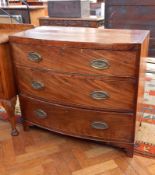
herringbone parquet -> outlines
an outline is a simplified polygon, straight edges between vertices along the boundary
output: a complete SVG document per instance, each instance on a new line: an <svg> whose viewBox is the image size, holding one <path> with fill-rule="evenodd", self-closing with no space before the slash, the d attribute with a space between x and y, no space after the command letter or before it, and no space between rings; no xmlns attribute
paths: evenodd
<svg viewBox="0 0 155 175"><path fill-rule="evenodd" d="M20 135L17 137L11 137L9 133L10 133L10 125L6 122L0 121L0 175L155 175L155 160L142 157L136 156L132 159L127 157L123 152L117 149L109 147L99 144L82 140L64 136L58 135L50 132L35 128L33 128L28 132L23 132L21 125L17 128L20 130Z"/></svg>

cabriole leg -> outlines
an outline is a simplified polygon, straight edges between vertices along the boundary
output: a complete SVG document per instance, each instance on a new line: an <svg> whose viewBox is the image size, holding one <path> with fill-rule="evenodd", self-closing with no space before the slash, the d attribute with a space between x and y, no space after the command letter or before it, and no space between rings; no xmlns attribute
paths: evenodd
<svg viewBox="0 0 155 175"><path fill-rule="evenodd" d="M11 125L12 130L11 131L11 135L13 136L17 136L19 133L17 129L16 130L16 125L15 110L16 100L17 98L15 97L10 100L3 100L1 101L2 105L5 109L8 115L8 118Z"/></svg>

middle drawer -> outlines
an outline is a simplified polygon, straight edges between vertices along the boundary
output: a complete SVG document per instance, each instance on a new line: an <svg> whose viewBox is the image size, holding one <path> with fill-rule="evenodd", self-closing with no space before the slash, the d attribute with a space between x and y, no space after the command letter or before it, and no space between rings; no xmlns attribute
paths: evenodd
<svg viewBox="0 0 155 175"><path fill-rule="evenodd" d="M61 104L65 104L67 105L84 107L88 108L114 110L114 111L118 110L125 111L133 111L135 106L136 98L136 89L137 84L134 79L118 78L109 78L89 76L83 76L63 74L57 74L47 70L42 71L35 69L21 67L17 67L16 70L17 79L20 93L30 95L28 96L36 97Z"/></svg>

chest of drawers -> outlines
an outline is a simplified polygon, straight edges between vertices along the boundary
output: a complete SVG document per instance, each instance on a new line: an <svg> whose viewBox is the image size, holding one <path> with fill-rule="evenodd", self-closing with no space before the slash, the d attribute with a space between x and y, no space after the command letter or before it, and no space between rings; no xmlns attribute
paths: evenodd
<svg viewBox="0 0 155 175"><path fill-rule="evenodd" d="M112 145L124 148L129 156L133 155L135 133L136 131L136 118L140 115L140 111L142 100L145 65L145 55L147 57L149 33L148 31L112 30L85 28L49 27L39 27L34 29L23 32L10 36L10 39L16 78L22 113L24 119L24 128L26 129L29 123L30 123L49 130L68 135L82 138L105 142Z"/></svg>

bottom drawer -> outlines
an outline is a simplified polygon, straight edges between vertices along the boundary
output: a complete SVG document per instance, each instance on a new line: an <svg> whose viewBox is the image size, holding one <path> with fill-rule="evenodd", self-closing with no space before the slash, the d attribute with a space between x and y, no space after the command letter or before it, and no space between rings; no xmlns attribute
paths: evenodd
<svg viewBox="0 0 155 175"><path fill-rule="evenodd" d="M25 120L54 131L62 133L69 135L80 137L85 137L90 139L94 139L109 141L114 141L133 142L134 138L134 115L125 113L121 113L107 112L91 110L76 108L68 107L60 105L53 104L30 98L24 96L20 96L20 100L22 112L22 114Z"/></svg>

